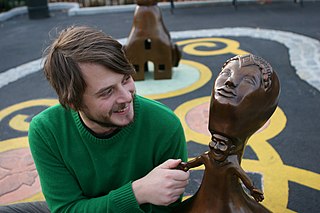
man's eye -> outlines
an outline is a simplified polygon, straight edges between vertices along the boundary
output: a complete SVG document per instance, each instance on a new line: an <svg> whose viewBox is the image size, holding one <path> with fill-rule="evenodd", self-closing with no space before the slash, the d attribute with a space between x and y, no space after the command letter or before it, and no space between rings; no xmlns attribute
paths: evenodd
<svg viewBox="0 0 320 213"><path fill-rule="evenodd" d="M102 93L101 96L104 97L110 96L113 92L113 88L111 88L107 90Z"/></svg>
<svg viewBox="0 0 320 213"><path fill-rule="evenodd" d="M123 84L127 83L130 79L132 77L130 75L126 75L123 80L122 83Z"/></svg>

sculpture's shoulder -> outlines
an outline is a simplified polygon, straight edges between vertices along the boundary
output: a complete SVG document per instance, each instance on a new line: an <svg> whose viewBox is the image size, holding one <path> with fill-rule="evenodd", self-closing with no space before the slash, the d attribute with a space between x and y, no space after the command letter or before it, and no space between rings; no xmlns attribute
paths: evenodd
<svg viewBox="0 0 320 213"><path fill-rule="evenodd" d="M239 163L238 156L234 154L230 155L228 155L227 159L226 157L226 161L230 162L230 163L235 165L239 165Z"/></svg>

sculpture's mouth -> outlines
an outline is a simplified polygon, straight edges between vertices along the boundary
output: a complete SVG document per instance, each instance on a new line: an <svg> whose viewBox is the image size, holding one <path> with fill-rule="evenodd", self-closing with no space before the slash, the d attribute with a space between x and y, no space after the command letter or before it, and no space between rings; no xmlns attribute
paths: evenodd
<svg viewBox="0 0 320 213"><path fill-rule="evenodd" d="M224 97L229 98L233 98L237 96L234 90L226 87L222 87L217 89L217 94Z"/></svg>
<svg viewBox="0 0 320 213"><path fill-rule="evenodd" d="M219 150L215 150L214 152L213 150L213 155L215 160L219 161L223 161L225 158L225 154Z"/></svg>

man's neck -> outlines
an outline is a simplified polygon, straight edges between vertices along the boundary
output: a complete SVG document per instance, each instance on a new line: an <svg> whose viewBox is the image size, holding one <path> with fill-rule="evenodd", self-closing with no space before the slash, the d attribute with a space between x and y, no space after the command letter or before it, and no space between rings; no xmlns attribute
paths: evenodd
<svg viewBox="0 0 320 213"><path fill-rule="evenodd" d="M102 129L98 131L91 128L87 125L79 112L78 111L78 115L81 121L81 122L88 131L93 135L98 138L104 139L112 137L115 134L120 131L120 128L116 127L104 128L99 127L96 129Z"/></svg>

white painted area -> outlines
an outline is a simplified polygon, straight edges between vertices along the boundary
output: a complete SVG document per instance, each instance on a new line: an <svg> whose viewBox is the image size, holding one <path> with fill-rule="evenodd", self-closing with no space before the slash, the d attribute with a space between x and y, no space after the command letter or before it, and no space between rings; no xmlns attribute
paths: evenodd
<svg viewBox="0 0 320 213"><path fill-rule="evenodd" d="M22 78L28 75L36 72L42 69L43 66L41 60L42 62L42 59L38 59L21 65L14 68L8 70L2 73L0 73L0 88L1 88L6 85Z"/></svg>
<svg viewBox="0 0 320 213"><path fill-rule="evenodd" d="M191 85L200 79L200 72L194 67L180 63L178 67L173 68L173 70L172 79L154 80L153 77L153 71L146 72L145 75L145 80L143 81L136 81L135 83L137 91L138 94L143 95L155 95L167 93L173 91L180 89L182 89Z"/></svg>

